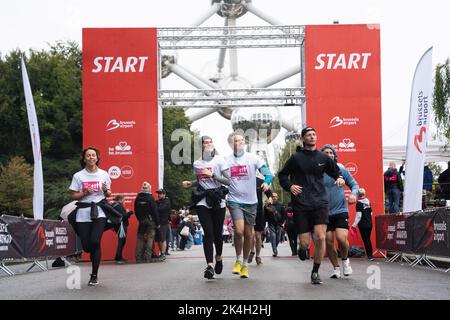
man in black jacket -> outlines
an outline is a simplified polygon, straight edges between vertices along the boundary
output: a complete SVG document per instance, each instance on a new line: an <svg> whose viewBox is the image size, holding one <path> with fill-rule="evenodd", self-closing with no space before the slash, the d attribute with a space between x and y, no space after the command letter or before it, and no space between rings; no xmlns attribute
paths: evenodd
<svg viewBox="0 0 450 320"><path fill-rule="evenodd" d="M158 210L154 199L151 193L151 186L148 182L144 182L141 191L136 197L134 206L136 218L138 219L139 223L137 235L136 248L135 254L137 263L146 262L153 262L152 255L155 233L156 229L159 229L160 225Z"/></svg>
<svg viewBox="0 0 450 320"><path fill-rule="evenodd" d="M450 200L450 162L448 162L448 168L439 175L438 181L441 191L441 198L448 200Z"/></svg>
<svg viewBox="0 0 450 320"><path fill-rule="evenodd" d="M294 212L294 220L296 224L299 237L300 246L298 250L299 257L302 261L306 259L306 251L309 247L310 243L310 233L314 232L314 243L315 247L314 264L311 276L311 284L322 284L318 271L325 252L325 246L326 232L328 221L328 201L323 180L324 172L337 181L336 184L340 187L344 186L345 182L342 178L340 170L336 163L323 153L317 150L317 137L315 129L308 126L302 130L301 134L304 144L304 149L298 149L296 153L289 158L282 169L279 173L279 180L282 188L291 193L291 200Z"/></svg>
<svg viewBox="0 0 450 320"><path fill-rule="evenodd" d="M156 235L156 241L158 241L159 251L160 249L160 257L165 258L165 254L168 254L167 249L167 244L166 240L167 236L167 233L169 229L169 222L171 210L171 204L169 199L166 195L166 191L164 189L160 189L157 191L158 199L156 202L158 208L158 212L160 223L160 227Z"/></svg>
<svg viewBox="0 0 450 320"><path fill-rule="evenodd" d="M384 184L385 192L389 200L389 213L396 213L400 212L400 202L401 192L403 192L403 185L401 177L399 172L397 171L395 162L391 162L388 169L384 174Z"/></svg>

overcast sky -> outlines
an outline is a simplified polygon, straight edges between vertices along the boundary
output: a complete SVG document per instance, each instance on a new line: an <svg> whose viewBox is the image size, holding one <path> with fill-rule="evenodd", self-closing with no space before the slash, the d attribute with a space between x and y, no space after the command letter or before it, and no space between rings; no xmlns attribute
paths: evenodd
<svg viewBox="0 0 450 320"><path fill-rule="evenodd" d="M406 1L378 0L374 1L354 0L339 1L331 0L302 1L298 0L253 0L253 4L272 17L284 24L329 24L336 20L343 24L368 23L379 23L381 27L381 63L382 85L383 141L384 145L402 145L406 144L407 125L412 77L419 58L430 46L434 46L433 57L433 65L444 62L450 55L450 16L450 0ZM48 43L53 44L57 40L73 40L81 44L82 27L177 27L190 26L195 20L206 12L211 4L211 0L163 0L159 1L137 0L120 1L116 0L83 0L79 1L67 0L11 0L2 2L0 14L0 52L4 55L13 49L19 48L23 50L48 48ZM261 66L259 53L242 51L239 55L239 74L253 81L267 76L259 72L279 69L286 59L274 60ZM188 68L206 75L217 60L218 52L209 50L209 58L193 59L191 53L179 52L178 57L181 64ZM194 125L207 131L211 128L217 129L219 123L228 133L231 129L228 122L219 116L212 115ZM237 25L268 25L264 21L248 13L237 20ZM163 88L172 88L182 82L171 75L168 79L163 81ZM223 18L216 15L206 22L204 26L223 26ZM281 133L276 141L281 142L283 138ZM193 88L187 85L183 89Z"/></svg>

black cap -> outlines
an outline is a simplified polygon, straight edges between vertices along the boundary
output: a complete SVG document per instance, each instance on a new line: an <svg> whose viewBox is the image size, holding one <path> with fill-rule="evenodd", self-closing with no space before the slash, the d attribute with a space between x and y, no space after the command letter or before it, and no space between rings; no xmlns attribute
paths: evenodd
<svg viewBox="0 0 450 320"><path fill-rule="evenodd" d="M166 194L166 191L165 190L161 188L162 189L158 189L157 192L157 193Z"/></svg>
<svg viewBox="0 0 450 320"><path fill-rule="evenodd" d="M302 129L301 134L302 139L309 131L313 131L316 132L316 130L314 128L310 127L306 127Z"/></svg>

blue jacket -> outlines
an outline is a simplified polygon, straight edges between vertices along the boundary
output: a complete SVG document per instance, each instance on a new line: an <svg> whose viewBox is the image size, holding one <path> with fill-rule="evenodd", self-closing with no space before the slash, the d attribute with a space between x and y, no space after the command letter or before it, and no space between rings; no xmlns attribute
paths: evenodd
<svg viewBox="0 0 450 320"><path fill-rule="evenodd" d="M348 208L343 187L336 187L335 180L326 174L324 176L324 182L325 188L328 198L329 215L334 215L346 212L348 212ZM338 166L341 172L346 184L351 190L352 194L356 196L358 195L359 185L349 172L342 164L338 163Z"/></svg>

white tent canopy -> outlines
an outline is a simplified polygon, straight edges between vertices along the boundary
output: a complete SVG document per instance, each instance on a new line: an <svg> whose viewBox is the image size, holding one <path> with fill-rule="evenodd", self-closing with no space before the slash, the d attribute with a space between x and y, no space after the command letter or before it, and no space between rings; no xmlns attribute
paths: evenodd
<svg viewBox="0 0 450 320"><path fill-rule="evenodd" d="M443 145L428 145L426 155L425 162L446 162L450 161L450 147L446 147ZM388 165L389 162L393 162L400 163L404 161L406 157L406 146L383 146L383 159L384 165Z"/></svg>

